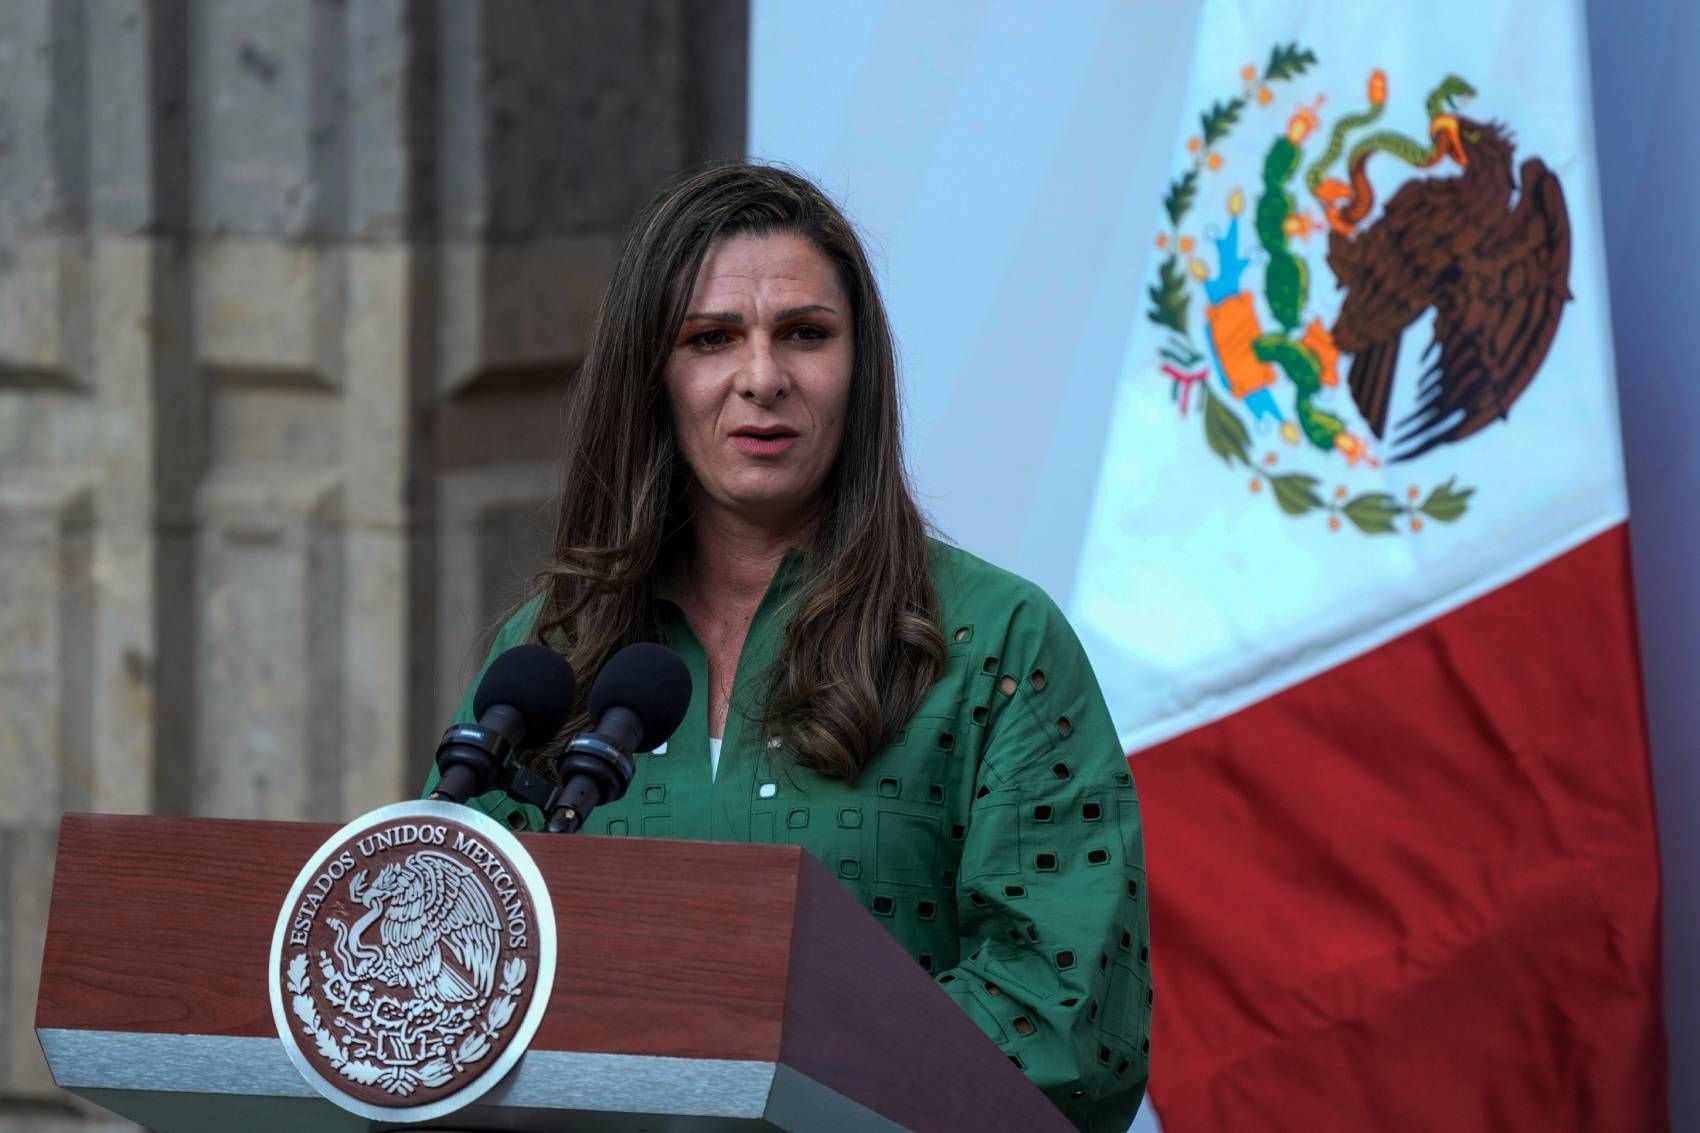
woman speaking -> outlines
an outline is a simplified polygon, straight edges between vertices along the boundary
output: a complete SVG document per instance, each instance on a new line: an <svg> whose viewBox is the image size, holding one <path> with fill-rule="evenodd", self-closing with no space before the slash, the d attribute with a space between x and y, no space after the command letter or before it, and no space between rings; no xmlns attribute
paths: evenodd
<svg viewBox="0 0 1700 1133"><path fill-rule="evenodd" d="M909 490L901 449L895 351L886 314L861 245L846 218L811 182L778 168L733 163L698 171L662 190L631 224L601 302L582 369L569 381L562 493L551 560L491 651L539 640L566 655L587 690L605 661L632 641L660 641L684 658L694 685L686 718L662 750L642 758L626 795L595 810L586 833L799 844L820 859L1050 1099L1081 1128L1125 1131L1141 1099L1149 1067L1150 976L1141 822L1130 774L1088 660L1060 611L1036 586L931 537ZM495 791L472 803L517 829L542 829L542 813ZM582 690L567 735L587 726Z"/></svg>

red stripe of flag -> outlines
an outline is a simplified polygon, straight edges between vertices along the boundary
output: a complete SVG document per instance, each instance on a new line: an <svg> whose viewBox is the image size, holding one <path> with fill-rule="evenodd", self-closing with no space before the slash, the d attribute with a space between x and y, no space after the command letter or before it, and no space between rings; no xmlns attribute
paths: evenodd
<svg viewBox="0 0 1700 1133"><path fill-rule="evenodd" d="M1221 720L1132 756L1146 824L1156 1000L1152 1096L1168 1133L1208 1130L1643 1130L1668 1128L1659 931L1659 870L1625 527L1616 527L1505 586L1360 657Z"/></svg>

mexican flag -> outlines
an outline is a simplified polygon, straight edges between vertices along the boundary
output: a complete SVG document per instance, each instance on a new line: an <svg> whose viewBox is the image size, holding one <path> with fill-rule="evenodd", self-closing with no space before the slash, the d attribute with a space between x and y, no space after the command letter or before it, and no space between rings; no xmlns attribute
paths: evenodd
<svg viewBox="0 0 1700 1133"><path fill-rule="evenodd" d="M1282 3L1206 0L1166 184L1150 203L1155 256L1122 371L1069 613L1091 654L1129 754L1145 813L1156 995L1151 1097L1167 1130L1646 1129L1667 1127L1656 839L1637 653L1582 8L1565 2Z"/></svg>

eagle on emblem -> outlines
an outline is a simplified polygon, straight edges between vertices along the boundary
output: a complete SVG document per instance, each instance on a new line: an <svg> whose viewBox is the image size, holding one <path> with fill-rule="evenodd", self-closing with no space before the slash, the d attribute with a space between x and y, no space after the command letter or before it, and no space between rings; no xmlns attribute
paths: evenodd
<svg viewBox="0 0 1700 1133"><path fill-rule="evenodd" d="M430 1010L489 996L494 985L501 924L495 904L472 868L442 852L427 849L383 866L374 882L366 885L367 871L360 871L349 882L349 896L368 910L350 927L334 917L325 919L338 935L332 949L350 981L370 980L395 988L411 988ZM361 937L377 921L380 945L367 944Z"/></svg>
<svg viewBox="0 0 1700 1133"><path fill-rule="evenodd" d="M1418 408L1398 423L1398 459L1411 459L1443 443L1459 441L1504 417L1538 372L1554 339L1569 292L1571 234L1564 194L1556 175L1538 158L1529 158L1513 173L1513 139L1500 125L1444 114L1431 125L1462 174L1409 181L1391 196L1379 221L1354 234L1338 225L1330 235L1328 262L1346 295L1332 334L1336 349L1354 355L1347 382L1366 423L1378 439L1385 434L1394 373L1404 331L1430 307L1436 311L1432 340L1423 357L1434 355L1421 379Z"/></svg>

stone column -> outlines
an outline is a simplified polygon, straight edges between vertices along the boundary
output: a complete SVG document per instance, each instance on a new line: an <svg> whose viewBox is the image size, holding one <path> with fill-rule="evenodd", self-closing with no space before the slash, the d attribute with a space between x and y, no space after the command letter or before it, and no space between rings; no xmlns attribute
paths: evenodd
<svg viewBox="0 0 1700 1133"><path fill-rule="evenodd" d="M58 815L69 809L337 821L417 790L436 738L478 660L478 639L539 562L554 491L561 383L580 358L590 312L622 223L662 178L701 159L741 153L746 16L743 2L416 0L0 0L0 1101L40 1118L61 1112L31 1027Z"/></svg>

